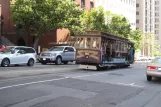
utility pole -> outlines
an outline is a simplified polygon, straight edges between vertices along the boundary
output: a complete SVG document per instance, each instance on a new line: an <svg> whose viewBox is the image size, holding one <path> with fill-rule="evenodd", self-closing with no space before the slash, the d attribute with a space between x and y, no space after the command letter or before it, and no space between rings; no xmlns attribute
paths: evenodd
<svg viewBox="0 0 161 107"><path fill-rule="evenodd" d="M3 34L3 16L1 14L0 19L0 28L1 26L0 31L0 36L4 35Z"/></svg>
<svg viewBox="0 0 161 107"><path fill-rule="evenodd" d="M1 37L3 34L3 17L1 13L0 20L0 43L2 43Z"/></svg>

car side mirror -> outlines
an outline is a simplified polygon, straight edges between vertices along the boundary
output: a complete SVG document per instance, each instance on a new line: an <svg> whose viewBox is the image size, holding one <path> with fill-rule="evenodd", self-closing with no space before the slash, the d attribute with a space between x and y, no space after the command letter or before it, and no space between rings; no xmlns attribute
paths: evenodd
<svg viewBox="0 0 161 107"><path fill-rule="evenodd" d="M14 54L16 52L13 50L11 50L11 54Z"/></svg>
<svg viewBox="0 0 161 107"><path fill-rule="evenodd" d="M64 52L68 52L68 50L64 50Z"/></svg>

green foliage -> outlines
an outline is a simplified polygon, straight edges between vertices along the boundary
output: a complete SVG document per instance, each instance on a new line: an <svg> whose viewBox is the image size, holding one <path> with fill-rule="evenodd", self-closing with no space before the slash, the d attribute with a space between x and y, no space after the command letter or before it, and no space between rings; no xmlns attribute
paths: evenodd
<svg viewBox="0 0 161 107"><path fill-rule="evenodd" d="M80 15L81 15L83 11L78 7L76 3L70 0L15 0L14 4L11 5L11 9L12 17L11 17L16 27L17 26L21 26L31 35L38 36L38 37L43 35L47 32L53 30L55 30L59 28L69 28L73 34L79 32L81 24L80 23Z"/></svg>
<svg viewBox="0 0 161 107"><path fill-rule="evenodd" d="M160 46L158 45L158 41L155 41L154 44L154 49L152 51L154 56L161 56L160 50L159 52ZM151 55L152 57L152 53L150 53Z"/></svg>
<svg viewBox="0 0 161 107"><path fill-rule="evenodd" d="M103 31L105 26L105 18L104 11L102 7L97 8L99 9L93 9L89 12L90 11L85 11L81 19L82 19L83 25L85 26L86 30L99 30Z"/></svg>
<svg viewBox="0 0 161 107"><path fill-rule="evenodd" d="M127 19L124 17L120 15L114 14L109 11L107 11L105 12L102 7L97 8L99 9L93 9L93 10L89 12L90 11L85 11L81 18L83 24L86 30L98 30L103 31L103 32L112 34L120 37L127 38L133 42L135 43L135 49L139 49L140 47L140 42L142 34L139 30L131 30L131 27Z"/></svg>
<svg viewBox="0 0 161 107"><path fill-rule="evenodd" d="M145 55L154 56L161 56L160 51L159 41L155 39L155 35L151 33L145 33L147 34L143 34L142 37L141 44L141 48L144 52Z"/></svg>
<svg viewBox="0 0 161 107"><path fill-rule="evenodd" d="M111 32L112 32L116 35L118 35L118 36L127 38L130 33L131 30L130 25L125 17L118 15L113 15L111 21L110 25L109 23L109 28Z"/></svg>
<svg viewBox="0 0 161 107"><path fill-rule="evenodd" d="M140 49L141 47L142 33L140 30L131 30L131 31L128 37L129 40L134 43L134 46L136 50Z"/></svg>

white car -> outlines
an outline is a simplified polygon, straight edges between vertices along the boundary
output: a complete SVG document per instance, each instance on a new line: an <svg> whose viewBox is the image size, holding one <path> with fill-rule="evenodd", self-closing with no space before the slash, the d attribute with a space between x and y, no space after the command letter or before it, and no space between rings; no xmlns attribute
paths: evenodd
<svg viewBox="0 0 161 107"><path fill-rule="evenodd" d="M135 62L138 63L150 63L151 61L151 59L147 57L141 57L137 58Z"/></svg>
<svg viewBox="0 0 161 107"><path fill-rule="evenodd" d="M33 48L29 47L21 46L7 46L6 48L0 51L0 62L1 66L6 67L11 65L15 65L26 64L29 66L33 66L35 64L36 60L36 52Z"/></svg>

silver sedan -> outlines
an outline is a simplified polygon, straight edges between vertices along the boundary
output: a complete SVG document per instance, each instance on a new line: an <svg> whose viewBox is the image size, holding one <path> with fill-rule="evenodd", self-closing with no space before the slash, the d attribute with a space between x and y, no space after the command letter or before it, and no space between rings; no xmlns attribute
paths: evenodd
<svg viewBox="0 0 161 107"><path fill-rule="evenodd" d="M153 59L152 62L147 65L146 76L147 76L147 80L150 81L152 80L152 77L161 77L161 57L157 57Z"/></svg>

